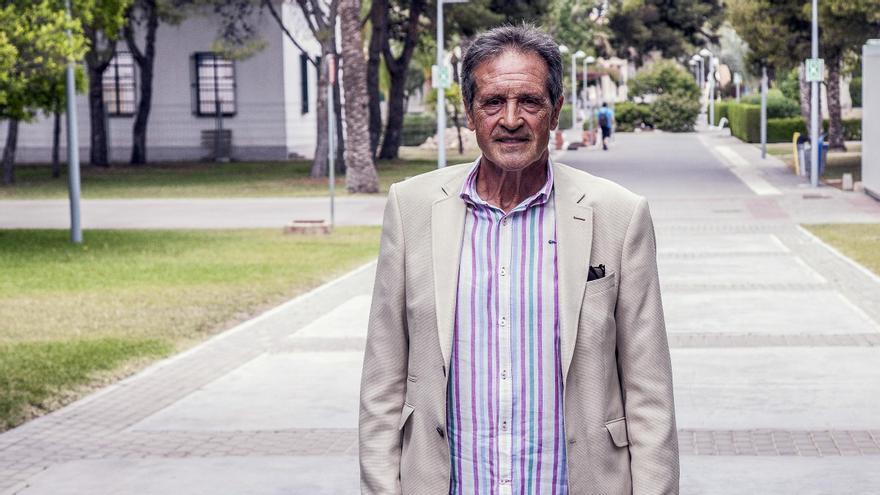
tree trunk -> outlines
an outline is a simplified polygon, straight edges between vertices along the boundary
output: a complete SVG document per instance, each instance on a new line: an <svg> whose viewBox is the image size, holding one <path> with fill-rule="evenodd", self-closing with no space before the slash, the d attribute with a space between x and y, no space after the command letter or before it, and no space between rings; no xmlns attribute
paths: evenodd
<svg viewBox="0 0 880 495"><path fill-rule="evenodd" d="M14 168L14 164L17 142L19 124L19 120L15 119L10 119L9 121L6 141L2 157L3 181L3 185L11 185L15 183Z"/></svg>
<svg viewBox="0 0 880 495"><path fill-rule="evenodd" d="M380 94L380 77L382 48L387 34L388 12L388 0L373 0L371 7L370 16L372 25L371 36L368 51L367 74L367 93L369 100L369 118L370 148L372 156L376 156L382 130L382 124Z"/></svg>
<svg viewBox="0 0 880 495"><path fill-rule="evenodd" d="M89 99L90 121L90 160L91 165L106 167L109 165L106 120L107 117L103 99L102 77L105 67L98 69L90 65L88 67L89 88L88 95Z"/></svg>
<svg viewBox="0 0 880 495"><path fill-rule="evenodd" d="M127 45L139 69L140 97L132 130L132 150L130 160L130 164L145 164L147 160L147 134L149 117L151 109L153 75L154 70L156 34L159 22L157 5L155 0L145 0L140 3L146 19L145 46L142 52L137 45L133 25L133 20L129 19L129 23L124 30Z"/></svg>
<svg viewBox="0 0 880 495"><path fill-rule="evenodd" d="M336 56L337 61L335 79L337 83L333 85L334 103L334 107L336 134L335 145L336 143L335 171L337 175L344 175L346 170L345 155L344 153L346 145L344 130L342 100L340 88L341 84L339 76L340 57L338 53ZM333 45L335 48L335 40Z"/></svg>
<svg viewBox="0 0 880 495"><path fill-rule="evenodd" d="M390 46L390 40L386 37L383 49L383 55L391 77L388 102L387 122L379 158L386 159L397 159L401 142L405 109L404 102L406 93L405 88L409 65L421 32L420 20L425 4L423 0L412 0L409 6L409 15L406 28L406 32L400 56L394 58Z"/></svg>
<svg viewBox="0 0 880 495"><path fill-rule="evenodd" d="M311 178L319 178L328 176L328 151L329 147L328 134L328 109L327 90L329 81L328 76L328 53L324 52L322 54L319 72L316 100L316 126L317 124L316 143L313 165L310 174Z"/></svg>
<svg viewBox="0 0 880 495"><path fill-rule="evenodd" d="M806 74L805 63L800 63L798 70L798 75L800 94L800 104L801 114L804 120L808 133L810 128L811 116L811 84L806 79Z"/></svg>
<svg viewBox="0 0 880 495"><path fill-rule="evenodd" d="M386 129L385 130L384 137L379 155L379 159L398 159L399 149L402 139L402 129L405 112L405 93L406 71L402 71L392 71L390 75L390 83Z"/></svg>
<svg viewBox="0 0 880 495"><path fill-rule="evenodd" d="M829 114L829 126L827 139L829 144L829 149L836 150L846 150L845 138L843 130L841 105L840 100L840 70L841 58L838 56L829 56L827 60L828 66L827 99Z"/></svg>
<svg viewBox="0 0 880 495"><path fill-rule="evenodd" d="M369 103L367 88L366 62L363 56L363 44L361 36L359 14L362 0L340 0L340 19L342 32L348 34L342 38L342 55L344 66L345 112L348 137L345 150L347 170L346 175L346 187L349 192L366 193L375 193L379 191L377 175L370 148Z"/></svg>
<svg viewBox="0 0 880 495"><path fill-rule="evenodd" d="M60 112L53 112L54 116L53 137L52 155L51 174L52 178L59 178L61 173L60 158L60 150L61 116Z"/></svg>

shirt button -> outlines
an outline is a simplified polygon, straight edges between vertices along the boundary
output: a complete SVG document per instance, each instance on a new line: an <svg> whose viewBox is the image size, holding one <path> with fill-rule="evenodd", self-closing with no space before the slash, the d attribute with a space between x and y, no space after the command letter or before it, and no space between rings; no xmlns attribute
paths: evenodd
<svg viewBox="0 0 880 495"><path fill-rule="evenodd" d="M504 226L508 226L509 224L509 219L505 219L502 221L502 225Z"/></svg>
<svg viewBox="0 0 880 495"><path fill-rule="evenodd" d="M439 426L435 428L438 434L441 438L444 438L444 433L443 429Z"/></svg>
<svg viewBox="0 0 880 495"><path fill-rule="evenodd" d="M502 316L500 319L500 324L501 326L505 326L506 324L506 317Z"/></svg>
<svg viewBox="0 0 880 495"><path fill-rule="evenodd" d="M506 274L506 267L501 266L503 267L500 268L500 274L501 276L505 276Z"/></svg>
<svg viewBox="0 0 880 495"><path fill-rule="evenodd" d="M503 431L507 431L507 421L503 421L502 424L502 429Z"/></svg>
<svg viewBox="0 0 880 495"><path fill-rule="evenodd" d="M501 375L503 380L506 380L507 378L507 370L502 370L502 371Z"/></svg>

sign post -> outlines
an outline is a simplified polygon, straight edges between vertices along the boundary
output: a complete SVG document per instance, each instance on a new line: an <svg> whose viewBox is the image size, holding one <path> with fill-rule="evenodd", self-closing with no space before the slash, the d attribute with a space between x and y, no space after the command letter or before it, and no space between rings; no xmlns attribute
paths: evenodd
<svg viewBox="0 0 880 495"><path fill-rule="evenodd" d="M812 0L812 8L811 59L806 62L806 73L811 86L811 115L810 130L811 148L810 152L811 174L811 185L818 188L819 132L819 116L820 112L819 103L819 95L820 87L819 83L822 79L822 73L823 65L820 61L819 57L818 40L818 0Z"/></svg>
<svg viewBox="0 0 880 495"><path fill-rule="evenodd" d="M78 144L77 113L76 111L75 90L74 62L69 59L66 70L67 148L68 158L69 194L71 222L70 237L72 243L82 244L82 237L80 207L80 166ZM71 20L70 0L65 0L67 18ZM65 32L69 41L72 45L71 33L69 29Z"/></svg>

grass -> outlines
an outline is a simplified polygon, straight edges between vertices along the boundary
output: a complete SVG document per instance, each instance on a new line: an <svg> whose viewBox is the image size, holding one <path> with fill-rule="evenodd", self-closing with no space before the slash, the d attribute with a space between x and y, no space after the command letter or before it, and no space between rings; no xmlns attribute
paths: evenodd
<svg viewBox="0 0 880 495"><path fill-rule="evenodd" d="M181 349L368 261L378 253L379 229L374 227L340 228L330 236L286 236L275 230L188 231L88 231L83 246L70 245L66 231L0 230L0 351L0 432L43 412L53 409L80 396L90 388L131 372L150 361Z"/></svg>
<svg viewBox="0 0 880 495"><path fill-rule="evenodd" d="M88 199L131 198L224 198L247 197L293 197L322 196L327 194L328 182L326 178L314 179L309 177L311 161L280 162L184 163L149 164L144 166L116 165L106 168L83 166L81 171L82 197ZM65 199L68 193L66 171L59 179L51 179L49 165L18 165L16 169L16 185L9 187L0 187L0 199ZM436 151L404 147L400 151L401 159L379 161L377 165L381 192L385 193L393 182L436 169ZM469 151L459 156L456 149L448 152L448 163L471 161L477 157L477 151ZM344 177L337 177L336 188L339 194L346 194Z"/></svg>
<svg viewBox="0 0 880 495"><path fill-rule="evenodd" d="M849 257L880 276L880 224L820 224L818 225L804 225L808 230Z"/></svg>
<svg viewBox="0 0 880 495"><path fill-rule="evenodd" d="M822 179L832 185L837 185L844 173L851 173L854 181L861 181L861 142L846 142L847 151L843 152L837 151L830 151L827 156L827 162L822 175ZM789 168L793 170L794 164L794 160L791 143L769 143L767 147L768 154L775 156L783 160Z"/></svg>

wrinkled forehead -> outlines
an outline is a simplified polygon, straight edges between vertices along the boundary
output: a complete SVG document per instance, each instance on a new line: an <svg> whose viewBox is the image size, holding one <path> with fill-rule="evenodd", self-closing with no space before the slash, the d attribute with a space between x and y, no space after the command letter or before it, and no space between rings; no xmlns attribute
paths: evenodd
<svg viewBox="0 0 880 495"><path fill-rule="evenodd" d="M548 87L549 71L546 62L538 53L531 51L526 51L513 47L509 47L497 54L484 60L476 66L473 72L473 78L475 85L475 96L479 97L491 93L507 94L520 93L539 94L549 98Z"/></svg>

